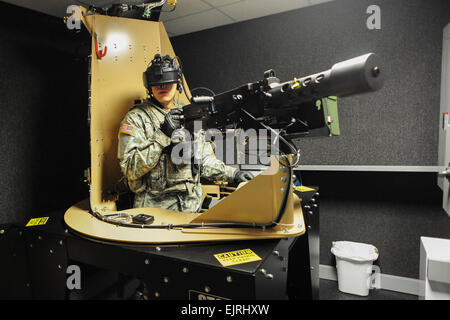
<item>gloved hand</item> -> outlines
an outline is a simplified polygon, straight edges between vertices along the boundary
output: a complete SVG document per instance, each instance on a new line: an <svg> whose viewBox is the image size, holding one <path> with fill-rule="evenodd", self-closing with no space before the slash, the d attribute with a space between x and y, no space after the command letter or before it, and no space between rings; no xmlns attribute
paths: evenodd
<svg viewBox="0 0 450 320"><path fill-rule="evenodd" d="M161 126L161 128L160 128L163 133L169 137L171 137L173 132L177 129L181 128L181 121L179 120L183 119L182 110L183 109L178 108L174 108L169 111L165 116L165 120Z"/></svg>
<svg viewBox="0 0 450 320"><path fill-rule="evenodd" d="M246 171L237 170L234 175L234 181L238 183L249 181L253 178L253 175L250 173Z"/></svg>

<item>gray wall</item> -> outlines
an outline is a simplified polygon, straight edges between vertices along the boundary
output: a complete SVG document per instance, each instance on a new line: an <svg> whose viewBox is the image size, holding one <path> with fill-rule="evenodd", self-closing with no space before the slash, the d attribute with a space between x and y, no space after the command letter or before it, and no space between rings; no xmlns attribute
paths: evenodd
<svg viewBox="0 0 450 320"><path fill-rule="evenodd" d="M379 265L382 273L414 278L419 278L420 236L434 237L450 239L450 218L442 208L442 192L436 184L436 174L430 173L380 172L309 172L296 172L305 185L320 186L320 264L335 265L335 257L330 253L332 241L352 241L372 244L378 248L380 255L375 264Z"/></svg>
<svg viewBox="0 0 450 320"><path fill-rule="evenodd" d="M442 46L442 29L450 20L450 5L449 1L401 0L338 0L328 3L172 38L174 49L183 60L186 77L190 87L206 86L218 93L245 83L261 79L264 70L274 68L282 81L328 69L336 62L368 52L375 52L381 57L386 78L385 86L380 92L339 99L341 137L304 139L297 142L302 151L302 165L368 165L437 166L437 149ZM320 218L321 264L334 265L335 261L330 251L332 241L344 240L371 243L379 248L380 256L377 262L383 273L415 278L419 278L419 236L450 238L450 219L441 208L442 193L436 184L436 173L330 172L304 172L298 173L305 185L320 186ZM366 27L366 8L373 3L381 7L381 30L370 31Z"/></svg>
<svg viewBox="0 0 450 320"><path fill-rule="evenodd" d="M282 81L326 70L337 62L369 52L374 52L380 56L386 79L384 89L374 93L339 99L341 136L332 138L306 139L297 142L303 152L302 164L309 165L403 165L437 166L437 156L440 78L442 47L442 29L450 20L450 2L442 0L427 1L423 0L336 0L328 3L172 38L174 48L183 61L187 80L191 88L206 85L218 93L245 83L262 79L264 70L274 68ZM376 3L381 9L381 30L370 30L366 27L367 7Z"/></svg>

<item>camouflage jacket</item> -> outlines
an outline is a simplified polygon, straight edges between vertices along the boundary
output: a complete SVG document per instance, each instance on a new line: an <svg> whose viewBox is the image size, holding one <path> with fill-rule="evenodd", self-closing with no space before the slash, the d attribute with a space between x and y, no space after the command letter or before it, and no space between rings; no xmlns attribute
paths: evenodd
<svg viewBox="0 0 450 320"><path fill-rule="evenodd" d="M160 107L148 99L142 103L132 107L122 121L119 133L118 157L121 169L124 174L131 191L135 193L134 207L155 207L187 212L197 212L201 206L202 192L200 181L200 177L212 180L232 181L237 169L226 165L215 157L210 144L205 141L204 131L197 132L194 136L199 164L199 170L194 176L191 163L175 165L170 158L170 154L162 151L171 144L172 140L159 129L164 121L164 117L168 110ZM176 103L175 107L181 108L181 104Z"/></svg>

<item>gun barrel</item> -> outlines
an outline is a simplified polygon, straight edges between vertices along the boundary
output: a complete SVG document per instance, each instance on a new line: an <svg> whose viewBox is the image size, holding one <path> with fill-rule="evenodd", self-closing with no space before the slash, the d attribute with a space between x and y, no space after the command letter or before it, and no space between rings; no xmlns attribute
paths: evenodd
<svg viewBox="0 0 450 320"><path fill-rule="evenodd" d="M334 64L331 69L326 71L299 79L300 83L308 92L321 97L332 96L343 96L379 90L383 86L384 80L384 75L381 71L380 67L380 63L377 56L373 53L369 53L364 55Z"/></svg>

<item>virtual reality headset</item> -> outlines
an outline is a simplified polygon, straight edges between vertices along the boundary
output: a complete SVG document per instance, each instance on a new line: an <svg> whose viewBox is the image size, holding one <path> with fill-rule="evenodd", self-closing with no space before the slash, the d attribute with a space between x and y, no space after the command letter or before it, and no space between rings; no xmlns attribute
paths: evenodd
<svg viewBox="0 0 450 320"><path fill-rule="evenodd" d="M145 86L150 90L150 87L155 86L159 86L164 84L177 83L181 79L182 75L181 69L178 63L176 57L172 59L169 55L161 56L160 54L156 54L150 65L147 69L143 74L144 82Z"/></svg>

